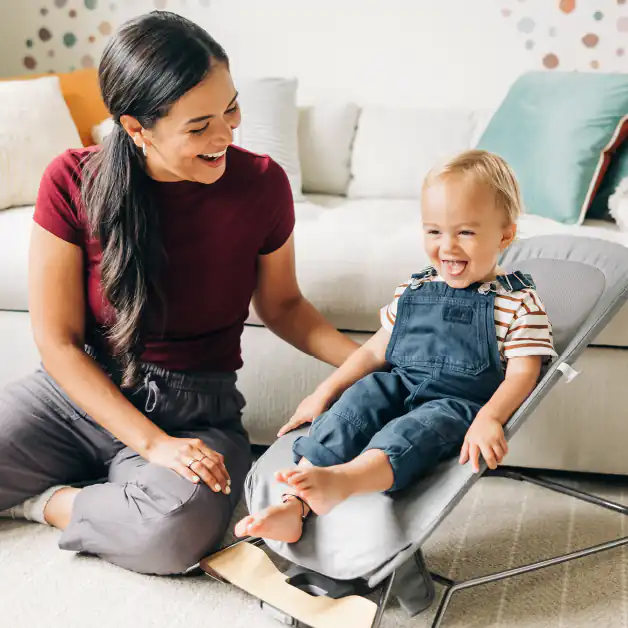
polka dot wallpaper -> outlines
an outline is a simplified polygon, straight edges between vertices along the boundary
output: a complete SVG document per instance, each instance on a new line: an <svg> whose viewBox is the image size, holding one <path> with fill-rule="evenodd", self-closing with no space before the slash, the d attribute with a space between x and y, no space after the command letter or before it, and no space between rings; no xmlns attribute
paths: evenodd
<svg viewBox="0 0 628 628"><path fill-rule="evenodd" d="M32 27L23 39L21 65L24 70L40 73L59 71L69 71L82 67L93 67L97 65L106 41L116 27L130 16L156 9L180 11L195 4L200 8L209 8L210 0L29 0L29 5L36 8L31 10L24 21L32 23ZM30 10L24 7L25 13Z"/></svg>
<svg viewBox="0 0 628 628"><path fill-rule="evenodd" d="M628 64L624 55L628 43L628 0L501 0L501 13L522 39L525 47L533 57L533 67L548 69L615 72L628 72Z"/></svg>
<svg viewBox="0 0 628 628"><path fill-rule="evenodd" d="M628 45L628 0L491 0L503 17L502 25L520 38L522 47L530 57L530 67L551 70L628 71L626 49ZM155 9L166 9L183 13L208 9L212 0L29 0L23 10L24 14L19 26L23 31L11 72L15 73L14 67L19 64L22 72L68 71L76 68L97 66L104 45L115 28L130 16Z"/></svg>

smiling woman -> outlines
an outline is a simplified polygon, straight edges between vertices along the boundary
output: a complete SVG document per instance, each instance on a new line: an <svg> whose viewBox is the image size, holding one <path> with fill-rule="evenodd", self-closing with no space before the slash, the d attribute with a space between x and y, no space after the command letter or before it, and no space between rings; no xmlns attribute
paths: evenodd
<svg viewBox="0 0 628 628"><path fill-rule="evenodd" d="M128 22L115 33L104 52L98 71L103 99L115 123L103 146L67 151L51 162L42 179L35 211L30 263L30 308L33 331L44 365L38 372L0 392L0 510L7 516L22 517L64 529L60 544L65 549L90 552L126 568L145 573L179 573L189 568L219 543L239 498L250 463L250 447L240 419L245 402L236 387L236 371L242 366L240 339L252 297L261 320L273 331L303 351L338 366L357 346L334 329L303 297L296 282L293 245L294 207L287 175L272 159L232 146L233 132L241 118L226 51L200 27L172 13L154 12ZM69 485L105 477L109 480L80 490Z"/></svg>

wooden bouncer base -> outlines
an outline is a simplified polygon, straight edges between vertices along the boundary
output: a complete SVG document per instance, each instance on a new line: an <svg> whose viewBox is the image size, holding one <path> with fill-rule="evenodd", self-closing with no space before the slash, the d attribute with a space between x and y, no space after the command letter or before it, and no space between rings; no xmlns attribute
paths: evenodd
<svg viewBox="0 0 628 628"><path fill-rule="evenodd" d="M378 609L377 604L361 596L351 595L338 599L334 599L324 596L311 595L287 582L286 577L273 563L264 550L254 544L244 541L231 546L202 560L200 566L203 571L212 577L234 585L252 595L268 605L313 628L344 628L348 626L359 628L372 626Z"/></svg>

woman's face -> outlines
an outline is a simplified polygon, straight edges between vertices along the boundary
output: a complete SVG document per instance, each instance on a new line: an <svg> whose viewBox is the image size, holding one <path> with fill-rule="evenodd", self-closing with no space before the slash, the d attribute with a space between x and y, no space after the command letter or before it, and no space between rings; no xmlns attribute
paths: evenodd
<svg viewBox="0 0 628 628"><path fill-rule="evenodd" d="M171 108L168 114L157 121L154 127L141 133L146 145L146 161L149 174L158 181L193 181L205 184L214 183L225 173L227 155L224 153L233 140L233 130L239 126L241 118L236 92L228 67L222 63L215 63L206 79L182 96Z"/></svg>

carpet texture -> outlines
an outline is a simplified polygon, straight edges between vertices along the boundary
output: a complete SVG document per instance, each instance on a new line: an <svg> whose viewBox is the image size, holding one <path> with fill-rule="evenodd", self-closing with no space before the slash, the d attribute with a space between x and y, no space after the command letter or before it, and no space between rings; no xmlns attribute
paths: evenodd
<svg viewBox="0 0 628 628"><path fill-rule="evenodd" d="M256 600L234 588L203 577L149 577L127 572L92 557L77 556L57 549L58 531L36 524L0 520L0 625L4 628L83 628L90 625L100 628L205 628L276 628L281 625L261 611ZM628 535L628 518L532 485L496 478L483 479L469 493L424 547L429 568L451 578L463 579L514 566ZM599 555L456 594L442 625L448 628L498 627L503 628L628 628L628 548L622 547ZM408 618L393 599L381 625L385 627L418 628L428 627L436 607L415 618ZM628 495L628 479L623 483L575 482L571 484L624 504Z"/></svg>

